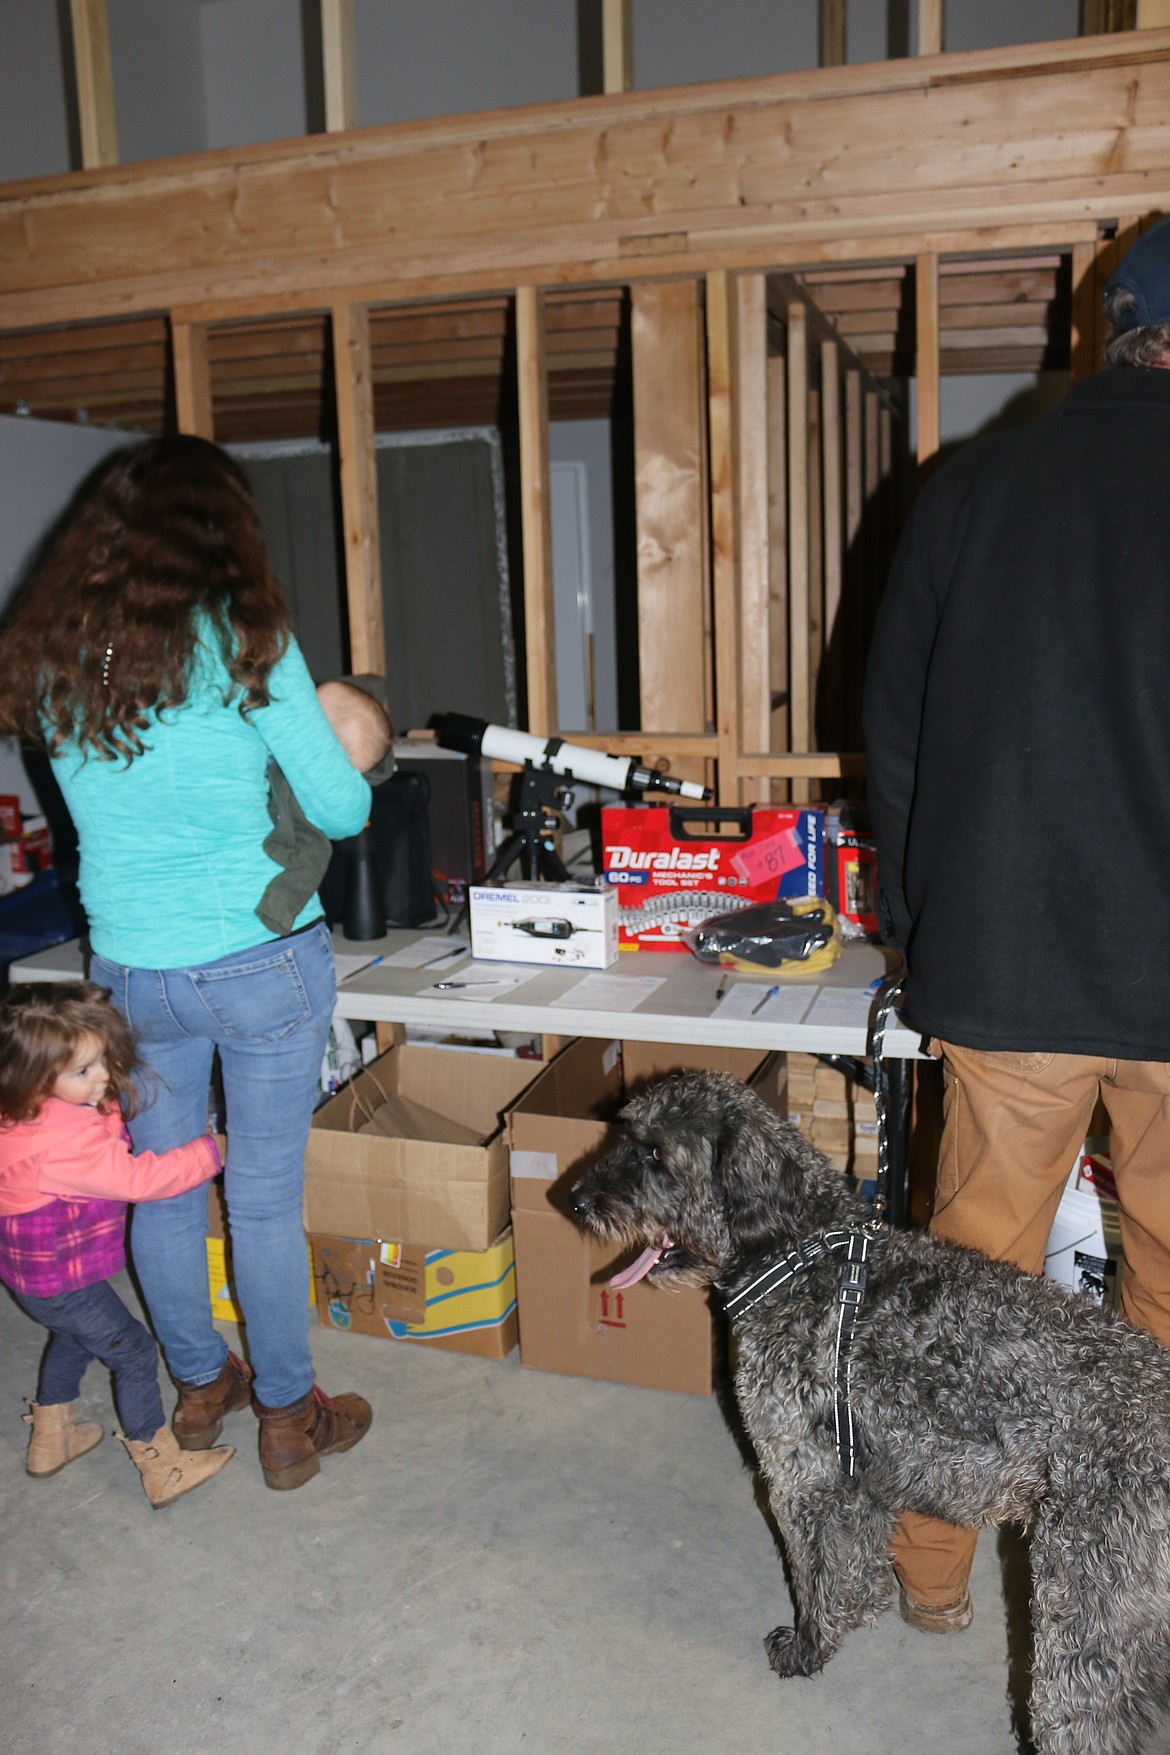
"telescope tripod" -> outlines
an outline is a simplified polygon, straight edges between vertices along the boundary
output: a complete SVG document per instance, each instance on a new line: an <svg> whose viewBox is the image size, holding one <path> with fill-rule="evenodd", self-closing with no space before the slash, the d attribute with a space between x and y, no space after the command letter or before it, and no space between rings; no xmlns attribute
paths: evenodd
<svg viewBox="0 0 1170 1755"><path fill-rule="evenodd" d="M573 794L551 770L538 769L526 761L522 772L519 806L513 818L512 829L498 850L482 881L486 885L505 882L506 872L519 861L521 878L533 881L570 882L570 873L557 853L552 839L557 829L556 810L570 808ZM470 904L466 904L449 930L453 934L465 924Z"/></svg>
<svg viewBox="0 0 1170 1755"><path fill-rule="evenodd" d="M554 772L536 768L527 762L522 773L519 807L513 819L512 830L500 847L484 878L485 885L501 881L513 863L521 862L521 876L529 880L569 881L570 874L557 853L552 839L557 829L555 810L570 807L573 795Z"/></svg>

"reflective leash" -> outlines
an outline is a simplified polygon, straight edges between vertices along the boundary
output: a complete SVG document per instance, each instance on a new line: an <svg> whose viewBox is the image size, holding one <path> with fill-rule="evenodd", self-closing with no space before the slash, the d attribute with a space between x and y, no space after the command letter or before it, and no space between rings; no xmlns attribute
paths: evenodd
<svg viewBox="0 0 1170 1755"><path fill-rule="evenodd" d="M873 1200L871 1210L875 1220L885 1221L889 1195L889 1123L885 1083L884 1054L885 1035L897 998L902 992L903 978L900 974L883 994L878 1006L872 1036L871 1055L874 1079L874 1102L877 1125L878 1159Z"/></svg>

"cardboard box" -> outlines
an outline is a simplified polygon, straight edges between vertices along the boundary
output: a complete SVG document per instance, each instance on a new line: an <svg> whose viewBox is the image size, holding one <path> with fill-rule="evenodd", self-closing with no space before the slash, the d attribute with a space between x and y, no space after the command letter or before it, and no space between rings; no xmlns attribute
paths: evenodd
<svg viewBox="0 0 1170 1755"><path fill-rule="evenodd" d="M681 934L703 920L743 904L824 894L824 811L819 808L758 806L736 810L701 806L604 806L601 815L605 881L619 891L620 946L659 951L685 951Z"/></svg>
<svg viewBox="0 0 1170 1755"><path fill-rule="evenodd" d="M568 967L602 969L617 961L619 954L617 897L613 890L573 883L518 882L505 887L473 887L470 891L470 923L472 950L475 958Z"/></svg>
<svg viewBox="0 0 1170 1755"><path fill-rule="evenodd" d="M223 1237L207 1236L206 1249L210 1298L213 1317L217 1320L225 1320L242 1325L242 1315L235 1301L230 1249ZM309 1308L314 1307L315 1295L312 1248L307 1242L309 1261Z"/></svg>
<svg viewBox="0 0 1170 1755"><path fill-rule="evenodd" d="M508 1225L508 1156L502 1114L539 1072L539 1064L517 1058L407 1044L388 1050L314 1113L306 1155L305 1221L308 1231L339 1237L412 1240L429 1248L481 1251L490 1248Z"/></svg>
<svg viewBox="0 0 1170 1755"><path fill-rule="evenodd" d="M344 1331L499 1359L506 1357L518 1342L515 1268L512 1234L508 1230L485 1252L428 1250L405 1244L314 1235L312 1239L319 1320L322 1325Z"/></svg>
<svg viewBox="0 0 1170 1755"><path fill-rule="evenodd" d="M580 1039L566 1047L508 1112L521 1362L527 1367L698 1394L711 1393L722 1348L722 1318L714 1316L707 1293L690 1287L673 1293L645 1281L615 1294L608 1281L632 1253L586 1236L568 1215L567 1191L591 1161L613 1146L619 1125L615 1118L628 1093L646 1080L679 1068L724 1070L746 1079L782 1114L786 1107L784 1057L744 1050L633 1043Z"/></svg>

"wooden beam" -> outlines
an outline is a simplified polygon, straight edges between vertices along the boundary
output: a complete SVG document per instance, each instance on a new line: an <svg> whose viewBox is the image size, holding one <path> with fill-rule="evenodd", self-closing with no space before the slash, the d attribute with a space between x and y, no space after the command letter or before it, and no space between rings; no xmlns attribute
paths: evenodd
<svg viewBox="0 0 1170 1755"><path fill-rule="evenodd" d="M819 38L819 65L823 67L844 65L846 58L846 0L819 0L818 10Z"/></svg>
<svg viewBox="0 0 1170 1755"><path fill-rule="evenodd" d="M609 94L628 92L633 89L633 49L631 0L602 0L602 34L603 92Z"/></svg>
<svg viewBox="0 0 1170 1755"><path fill-rule="evenodd" d="M705 363L701 284L694 279L637 285L631 292L631 340L633 391L640 721L645 731L701 731L707 723L707 658L705 636L710 592L704 398Z"/></svg>
<svg viewBox="0 0 1170 1755"><path fill-rule="evenodd" d="M1136 28L1140 30L1170 27L1170 0L1137 0Z"/></svg>
<svg viewBox="0 0 1170 1755"><path fill-rule="evenodd" d="M354 0L320 0L326 131L332 133L356 128L358 124L358 100L354 11Z"/></svg>
<svg viewBox="0 0 1170 1755"><path fill-rule="evenodd" d="M548 419L548 381L541 296L535 288L521 287L516 292L516 315L521 515L528 731L541 736L551 735L557 727L553 574L549 482Z"/></svg>
<svg viewBox="0 0 1170 1755"><path fill-rule="evenodd" d="M920 465L936 454L940 441L939 290L938 257L932 254L918 256L915 266L916 377L917 383L917 455Z"/></svg>
<svg viewBox="0 0 1170 1755"><path fill-rule="evenodd" d="M172 324L172 356L177 426L180 433L197 436L213 441L215 434L207 330L204 325Z"/></svg>
<svg viewBox="0 0 1170 1755"><path fill-rule="evenodd" d="M767 376L767 307L765 277L760 274L739 275L734 282L736 343L733 412L736 429L740 630L740 736L749 747L768 749L771 739L769 507ZM766 787L752 790L751 795L765 803L769 795Z"/></svg>
<svg viewBox="0 0 1170 1755"><path fill-rule="evenodd" d="M116 122L106 0L70 0L74 73L83 165L87 169L117 165Z"/></svg>
<svg viewBox="0 0 1170 1755"><path fill-rule="evenodd" d="M365 308L342 304L331 311L341 495L351 668L355 672L386 676L386 662L369 331L369 314Z"/></svg>
<svg viewBox="0 0 1170 1755"><path fill-rule="evenodd" d="M735 435L732 406L736 353L736 307L727 273L714 271L706 278L706 309L708 377L708 412L716 711L715 721L718 744L718 803L731 807L741 802L736 759L741 745L739 702L739 577L736 520L736 474Z"/></svg>
<svg viewBox="0 0 1170 1755"><path fill-rule="evenodd" d="M804 301L792 301L787 308L788 502L789 662L790 749L794 752L807 752L812 748L811 725L812 689L809 646L810 596L809 563L809 509L808 354L807 313ZM807 798L807 793L794 788L794 798Z"/></svg>
<svg viewBox="0 0 1170 1755"><path fill-rule="evenodd" d="M771 354L767 366L769 500L769 674L772 708L768 746L773 749L787 749L790 741L788 548L787 417L786 362L782 354Z"/></svg>
<svg viewBox="0 0 1170 1755"><path fill-rule="evenodd" d="M945 33L945 0L918 0L918 55L937 55L943 53Z"/></svg>
<svg viewBox="0 0 1170 1755"><path fill-rule="evenodd" d="M1098 221L1141 207L1170 209L1170 32L1148 31L1017 49L802 72L657 93L636 93L274 143L0 187L0 328L165 309L193 322L281 309L307 309L545 283L611 283L719 268L766 267L1015 248L1060 248L1092 236ZM833 154L842 137L851 143L846 161Z"/></svg>

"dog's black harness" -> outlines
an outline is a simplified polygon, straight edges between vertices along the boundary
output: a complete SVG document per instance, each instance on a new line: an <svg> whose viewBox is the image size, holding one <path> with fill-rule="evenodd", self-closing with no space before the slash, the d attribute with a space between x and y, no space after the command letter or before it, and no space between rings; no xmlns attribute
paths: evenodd
<svg viewBox="0 0 1170 1755"><path fill-rule="evenodd" d="M850 1369L853 1338L868 1282L868 1258L871 1245L883 1233L884 1227L877 1222L860 1226L826 1231L804 1240L798 1247L774 1263L724 1303L732 1323L763 1300L821 1262L833 1256L844 1256L837 1288L838 1320L834 1369L836 1447L842 1472L851 1479L856 1477L855 1433L850 1396Z"/></svg>

